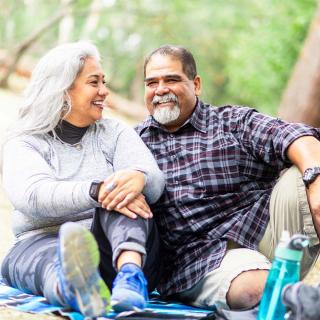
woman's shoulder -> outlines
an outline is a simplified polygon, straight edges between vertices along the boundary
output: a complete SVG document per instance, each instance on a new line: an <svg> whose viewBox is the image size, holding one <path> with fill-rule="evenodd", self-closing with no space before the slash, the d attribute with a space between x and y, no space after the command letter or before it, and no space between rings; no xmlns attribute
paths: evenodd
<svg viewBox="0 0 320 320"><path fill-rule="evenodd" d="M95 123L95 129L100 133L98 134L104 133L110 135L118 136L123 130L129 129L134 130L129 125L123 122L116 119L109 118L105 118Z"/></svg>
<svg viewBox="0 0 320 320"><path fill-rule="evenodd" d="M32 135L25 134L13 137L12 137L8 139L4 142L3 146L5 150L11 149L16 150L19 148L26 148L36 150L41 152L45 151L48 147L48 139L47 134L36 135Z"/></svg>
<svg viewBox="0 0 320 320"><path fill-rule="evenodd" d="M46 139L44 134L40 135L21 134L21 135L16 136L8 138L5 142L5 144L15 145L18 144L22 144L37 145L42 144L48 139Z"/></svg>

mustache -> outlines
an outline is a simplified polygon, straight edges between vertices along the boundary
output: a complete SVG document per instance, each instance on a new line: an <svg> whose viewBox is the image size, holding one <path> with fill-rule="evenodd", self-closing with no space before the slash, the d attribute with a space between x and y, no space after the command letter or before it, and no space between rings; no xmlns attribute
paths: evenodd
<svg viewBox="0 0 320 320"><path fill-rule="evenodd" d="M176 102L176 103L178 102L178 98L175 94L171 93L169 93L162 96L159 96L155 95L152 100L152 103L154 106L159 103Z"/></svg>

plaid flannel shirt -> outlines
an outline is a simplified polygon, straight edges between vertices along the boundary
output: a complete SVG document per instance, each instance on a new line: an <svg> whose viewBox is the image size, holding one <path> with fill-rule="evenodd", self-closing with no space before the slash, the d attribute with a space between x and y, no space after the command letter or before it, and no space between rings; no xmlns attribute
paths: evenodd
<svg viewBox="0 0 320 320"><path fill-rule="evenodd" d="M167 132L150 116L141 124L136 129L155 157L160 168L164 172L166 179L166 188L161 198L152 208L164 246L163 258L164 272L158 290L165 296L191 288L209 272L218 267L225 254L228 238L247 248L256 249L263 235L269 219L268 207L271 192L281 170L291 165L286 155L287 148L298 137L309 135L319 137L319 131L303 124L290 124L279 119L263 115L250 108L234 106L213 107L198 100L196 108L189 120L177 131L173 133Z"/></svg>

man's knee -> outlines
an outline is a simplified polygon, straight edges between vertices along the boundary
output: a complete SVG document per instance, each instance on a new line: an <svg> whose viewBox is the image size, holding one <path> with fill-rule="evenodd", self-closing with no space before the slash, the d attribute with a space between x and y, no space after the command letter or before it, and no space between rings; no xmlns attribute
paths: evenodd
<svg viewBox="0 0 320 320"><path fill-rule="evenodd" d="M253 307L258 304L261 298L265 285L268 274L268 270L251 270L243 272L239 275L232 281L229 289L227 295L227 302L231 310L232 309L245 309Z"/></svg>

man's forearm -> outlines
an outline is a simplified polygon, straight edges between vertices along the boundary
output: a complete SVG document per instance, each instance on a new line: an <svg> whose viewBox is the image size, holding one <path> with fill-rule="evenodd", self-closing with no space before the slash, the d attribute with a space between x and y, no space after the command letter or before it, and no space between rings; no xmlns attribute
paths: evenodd
<svg viewBox="0 0 320 320"><path fill-rule="evenodd" d="M308 168L318 166L320 166L320 141L315 138L316 137L310 136L303 136L294 141L288 148L287 153L289 159L293 164L297 166L302 173Z"/></svg>
<svg viewBox="0 0 320 320"><path fill-rule="evenodd" d="M303 174L306 169L314 167L320 167L320 142L315 138L311 136L304 136L296 140L289 146L287 155L290 160L294 165L298 167L302 174ZM320 239L320 174L309 186L307 189L307 194L309 205L311 212L315 229L319 239Z"/></svg>

